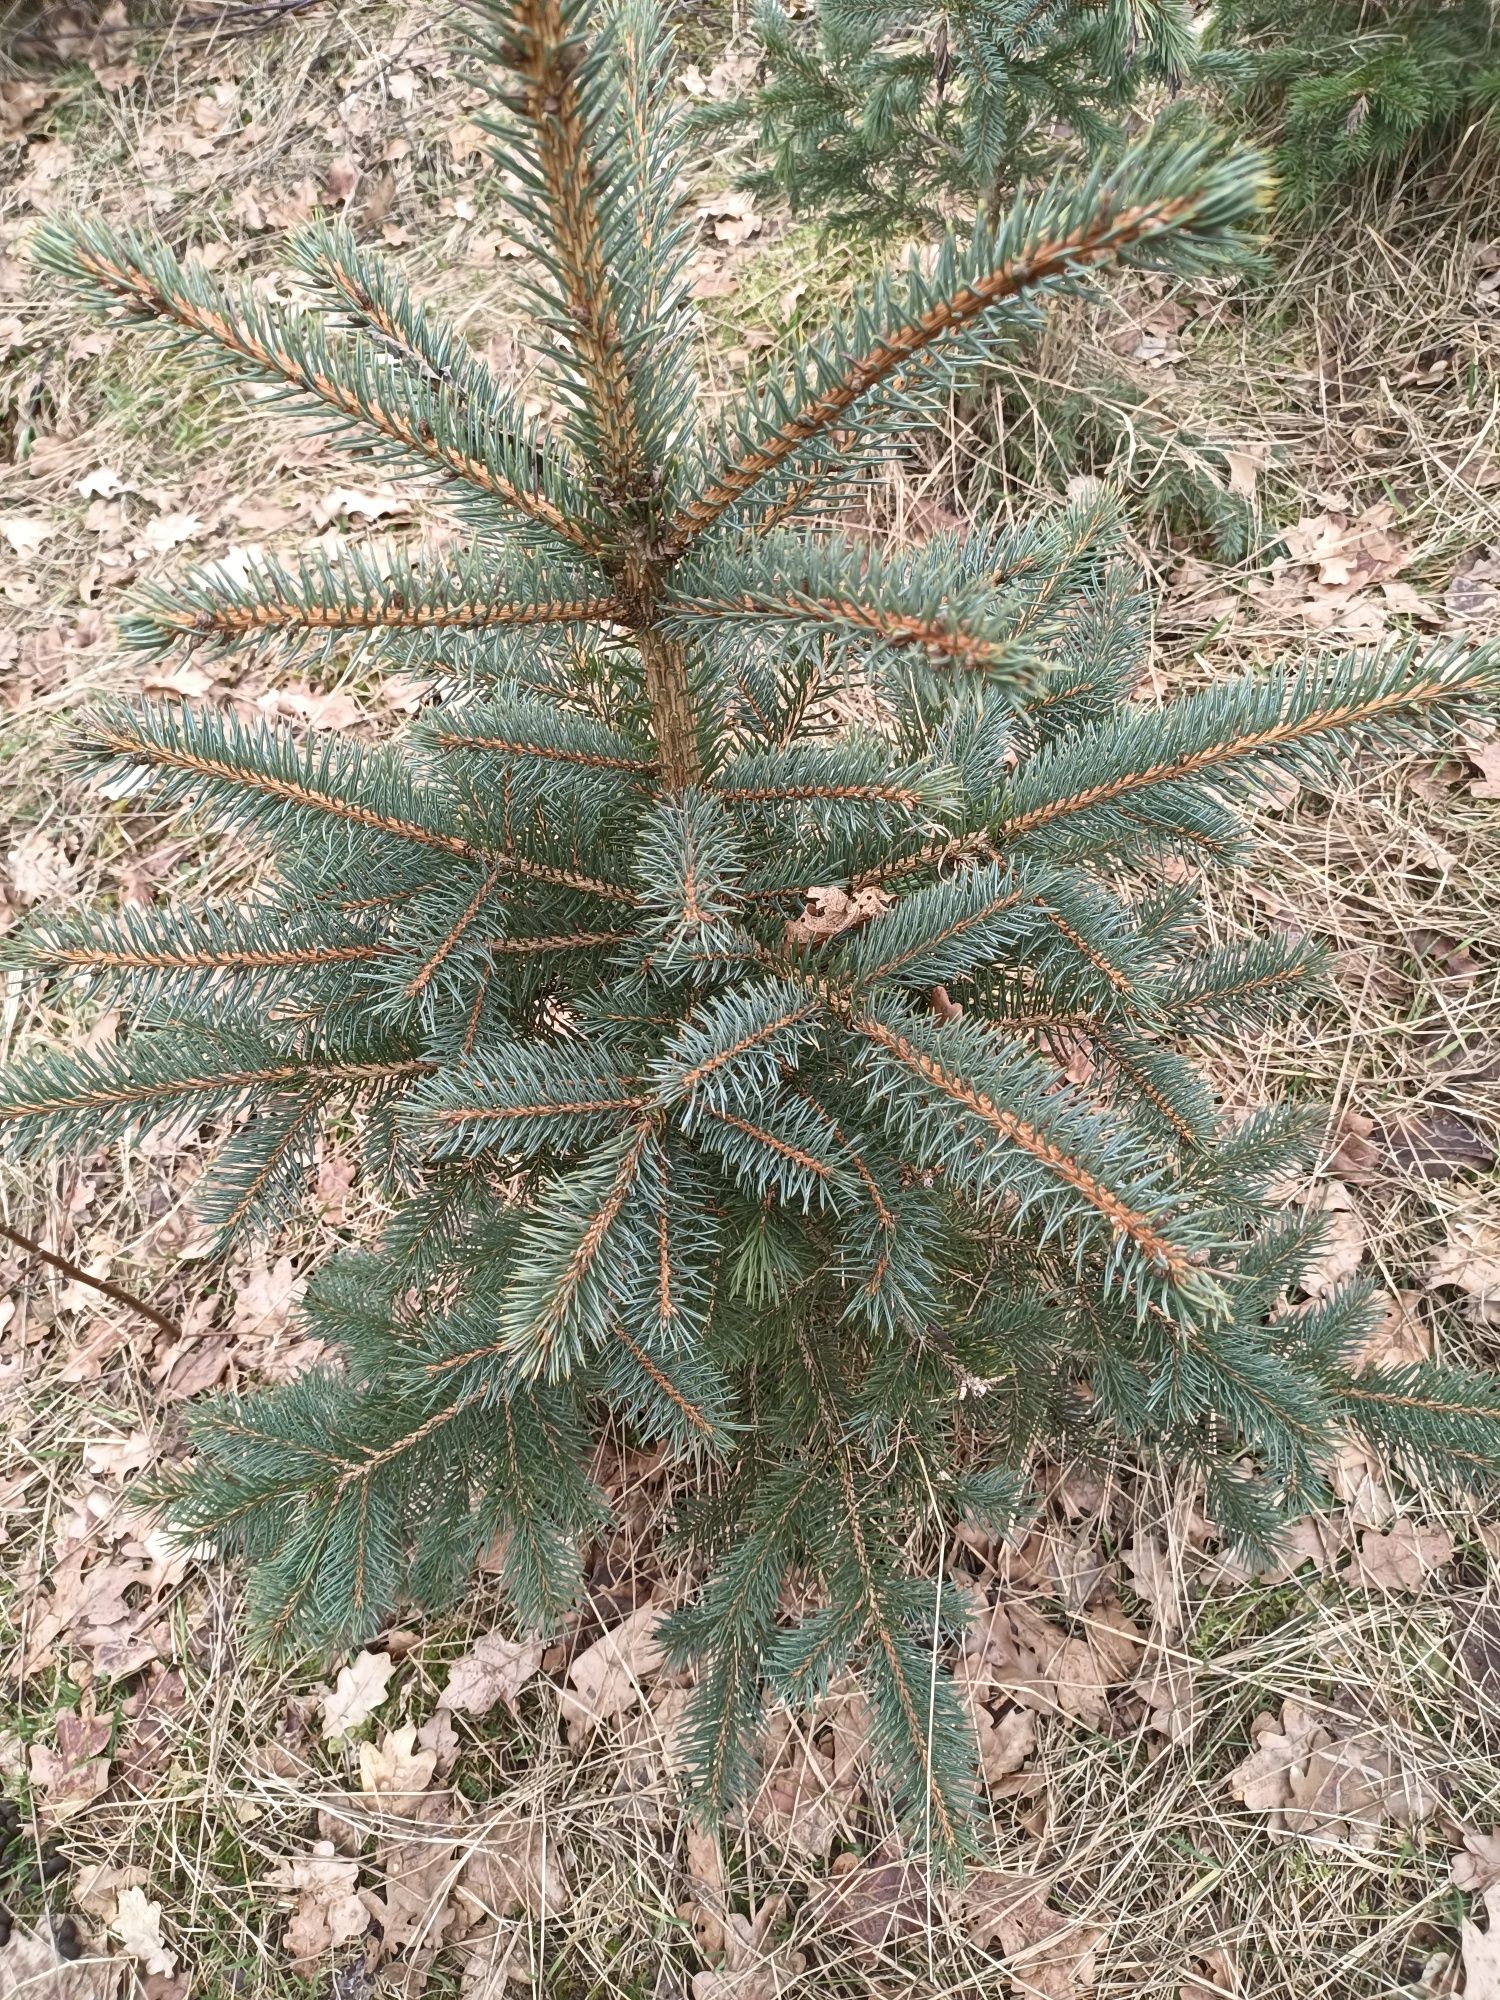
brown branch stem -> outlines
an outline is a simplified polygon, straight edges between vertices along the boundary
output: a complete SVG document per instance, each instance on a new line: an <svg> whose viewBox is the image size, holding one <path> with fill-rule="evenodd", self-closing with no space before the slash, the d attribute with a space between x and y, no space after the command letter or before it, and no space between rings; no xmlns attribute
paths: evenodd
<svg viewBox="0 0 1500 2000"><path fill-rule="evenodd" d="M71 1280L91 1288L114 1302L147 1319L169 1335L180 1338L182 1330L179 1323L155 1306L108 1280L94 1276L60 1253L48 1249L28 1236L0 1221L0 1235L21 1250L54 1268Z"/></svg>

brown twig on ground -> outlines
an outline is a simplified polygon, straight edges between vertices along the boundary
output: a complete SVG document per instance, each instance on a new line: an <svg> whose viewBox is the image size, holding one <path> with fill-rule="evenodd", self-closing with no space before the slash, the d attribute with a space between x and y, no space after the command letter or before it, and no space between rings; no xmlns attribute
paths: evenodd
<svg viewBox="0 0 1500 2000"><path fill-rule="evenodd" d="M155 1306L107 1280L92 1275L61 1254L46 1248L21 1232L0 1222L0 1236L27 1253L50 1265L69 1278L95 1290L104 1296L151 1321L167 1334L178 1337L182 1330L179 1323Z"/></svg>

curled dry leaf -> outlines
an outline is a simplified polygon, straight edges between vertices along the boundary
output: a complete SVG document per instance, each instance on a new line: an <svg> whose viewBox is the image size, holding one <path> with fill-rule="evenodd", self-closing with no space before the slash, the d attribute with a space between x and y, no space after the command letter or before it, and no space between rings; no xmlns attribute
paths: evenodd
<svg viewBox="0 0 1500 2000"><path fill-rule="evenodd" d="M601 1723L616 1718L635 1706L642 1696L642 1681L661 1669L665 1654L655 1632L665 1612L649 1600L572 1660L566 1675L572 1687L561 1690L560 1709L571 1742L583 1742Z"/></svg>
<svg viewBox="0 0 1500 2000"><path fill-rule="evenodd" d="M287 1858L274 1865L268 1886L295 1899L295 1909L283 1939L284 1948L294 1964L314 1965L335 1949L364 1934L371 1922L370 1913L356 1891L358 1862L336 1855L331 1842L319 1841L307 1855Z"/></svg>
<svg viewBox="0 0 1500 2000"><path fill-rule="evenodd" d="M1350 1560L1343 1574L1355 1586L1416 1595L1422 1591L1434 1571L1453 1558L1454 1538L1444 1525L1397 1519L1385 1534L1369 1529L1361 1537L1358 1554Z"/></svg>
<svg viewBox="0 0 1500 2000"><path fill-rule="evenodd" d="M1232 2000L1239 1990L1233 1953L1227 1946L1215 1946L1197 1954L1194 1968L1179 1990L1180 2000Z"/></svg>
<svg viewBox="0 0 1500 2000"><path fill-rule="evenodd" d="M805 906L801 916L788 922L785 933L787 943L794 945L816 944L829 940L885 914L894 904L894 897L877 887L861 889L853 895L836 886L817 886L805 890Z"/></svg>
<svg viewBox="0 0 1500 2000"><path fill-rule="evenodd" d="M438 1699L440 1708L473 1716L483 1716L500 1701L513 1712L518 1692L539 1672L546 1644L539 1639L512 1639L495 1630L479 1638L471 1649L451 1665L445 1689Z"/></svg>
<svg viewBox="0 0 1500 2000"><path fill-rule="evenodd" d="M384 1702L396 1663L391 1655L361 1651L354 1660L340 1670L333 1688L322 1697L324 1741L331 1741L350 1734L364 1724Z"/></svg>

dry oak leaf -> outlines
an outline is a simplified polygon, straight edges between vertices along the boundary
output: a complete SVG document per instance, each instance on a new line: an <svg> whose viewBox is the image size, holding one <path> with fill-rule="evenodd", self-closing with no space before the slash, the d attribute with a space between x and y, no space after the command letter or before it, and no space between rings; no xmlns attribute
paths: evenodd
<svg viewBox="0 0 1500 2000"><path fill-rule="evenodd" d="M1500 1224L1488 1221L1468 1222L1454 1220L1449 1222L1449 1241L1435 1258L1428 1272L1427 1282L1430 1287L1445 1285L1454 1286L1477 1300L1484 1311L1500 1311Z"/></svg>
<svg viewBox="0 0 1500 2000"><path fill-rule="evenodd" d="M1452 1559L1455 1540L1447 1528L1440 1524L1396 1520L1385 1534L1369 1529L1361 1537L1358 1554L1352 1558L1342 1574L1354 1586L1411 1594L1421 1593L1433 1571Z"/></svg>
<svg viewBox="0 0 1500 2000"><path fill-rule="evenodd" d="M1152 1609L1157 1627L1164 1636L1171 1638L1181 1634L1185 1621L1184 1586L1180 1569L1173 1561L1165 1541L1158 1537L1137 1535L1124 1550L1123 1560L1135 1591Z"/></svg>
<svg viewBox="0 0 1500 2000"><path fill-rule="evenodd" d="M539 1817L508 1816L487 1822L477 1834L463 1833L465 1857L456 1894L491 1919L500 1919L518 1911L529 1919L559 1917L571 1907L573 1895L569 1873L558 1846Z"/></svg>
<svg viewBox="0 0 1500 2000"><path fill-rule="evenodd" d="M1488 1834L1471 1829L1462 1832L1463 1850L1454 1856L1449 1872L1454 1886L1466 1892L1482 1894L1500 1884L1500 1828L1494 1828Z"/></svg>
<svg viewBox="0 0 1500 2000"><path fill-rule="evenodd" d="M1179 2000L1230 2000L1239 1991L1233 1953L1228 1947L1216 1946L1196 1954L1195 1969L1182 1984L1179 1990Z"/></svg>
<svg viewBox="0 0 1500 2000"><path fill-rule="evenodd" d="M1132 1690L1145 1705L1147 1712L1147 1726L1174 1745L1185 1746L1192 1742L1197 1732L1200 1712L1195 1681L1190 1664L1181 1658L1155 1648L1132 1684Z"/></svg>
<svg viewBox="0 0 1500 2000"><path fill-rule="evenodd" d="M1070 2000L1094 1987L1097 1971L1097 1951L1105 1933L1097 1927L1076 1923L1047 1906L1050 1882L993 1866L973 1869L959 1898L958 1912L969 1935L982 1947L996 1947L1007 1961L1016 1992L1038 2000Z"/></svg>
<svg viewBox="0 0 1500 2000"><path fill-rule="evenodd" d="M350 1734L370 1718L387 1698L388 1684L397 1662L388 1654L378 1654L364 1650L339 1672L335 1685L323 1695L323 1738L328 1741Z"/></svg>
<svg viewBox="0 0 1500 2000"><path fill-rule="evenodd" d="M370 1927L370 1913L355 1890L359 1863L336 1855L331 1841L318 1841L306 1856L291 1857L275 1864L268 1886L296 1897L296 1906L282 1943L295 1964L311 1964L324 1958L329 1952L363 1934Z"/></svg>
<svg viewBox="0 0 1500 2000"><path fill-rule="evenodd" d="M481 1636L469 1651L450 1666L447 1683L439 1699L439 1708L473 1716L485 1715L500 1701L514 1713L517 1694L539 1671L547 1643L538 1639L510 1639L497 1630Z"/></svg>
<svg viewBox="0 0 1500 2000"><path fill-rule="evenodd" d="M457 1913L452 1897L458 1870L458 1832L454 1824L456 1795L445 1791L422 1794L403 1815L381 1816L382 1837L376 1853L375 1870L380 1878L380 1890L365 1889L361 1899L379 1922L386 1950L441 1947Z"/></svg>
<svg viewBox="0 0 1500 2000"><path fill-rule="evenodd" d="M1471 796L1483 799L1500 799L1500 739L1490 743L1469 747L1466 753L1470 762L1478 767L1481 774L1470 786Z"/></svg>
<svg viewBox="0 0 1500 2000"><path fill-rule="evenodd" d="M75 1815L104 1792L109 1783L110 1759L106 1753L113 1733L111 1717L85 1717L65 1711L55 1718L56 1749L42 1743L32 1744L29 1754L31 1784L42 1794L47 1818L56 1821Z"/></svg>
<svg viewBox="0 0 1500 2000"><path fill-rule="evenodd" d="M166 1947L161 1928L162 1908L160 1903L149 1900L141 1886L127 1886L119 1891L113 1915L108 1919L108 1930L128 1954L142 1964L147 1975L158 1974L169 1979L176 1971L177 1955Z"/></svg>
<svg viewBox="0 0 1500 2000"><path fill-rule="evenodd" d="M788 922L785 931L786 943L793 945L806 945L824 942L882 916L894 905L895 897L877 887L861 889L853 895L836 886L808 888L804 893L805 907L800 916Z"/></svg>
<svg viewBox="0 0 1500 2000"><path fill-rule="evenodd" d="M571 1742L583 1742L599 1724L624 1714L642 1698L641 1681L658 1671L664 1660L664 1651L656 1633L665 1611L648 1600L571 1661L566 1673L571 1686L561 1691L559 1706Z"/></svg>
<svg viewBox="0 0 1500 2000"><path fill-rule="evenodd" d="M927 1872L901 1854L894 1842L887 1840L865 1857L847 1851L836 1858L829 1879L815 1886L805 1905L805 1916L821 1931L833 1931L854 1946L856 1958L875 1953L903 1939L924 1933L934 1917L931 1883Z"/></svg>
<svg viewBox="0 0 1500 2000"><path fill-rule="evenodd" d="M1464 2000L1500 2000L1500 1884L1484 1890L1481 1899L1488 1924L1483 1931L1468 1916L1461 1923L1460 1950L1465 1975Z"/></svg>
<svg viewBox="0 0 1500 2000"><path fill-rule="evenodd" d="M1360 1265L1365 1247L1364 1226L1348 1188L1342 1182L1331 1180L1324 1185L1318 1206L1328 1218L1322 1241L1300 1277L1301 1290L1310 1298L1321 1299L1353 1275Z"/></svg>
<svg viewBox="0 0 1500 2000"><path fill-rule="evenodd" d="M362 1742L359 1747L360 1790L366 1793L392 1800L416 1797L425 1792L435 1773L437 1758L436 1749L416 1749L417 1726L413 1724L394 1731L384 1731L378 1743Z"/></svg>
<svg viewBox="0 0 1500 2000"><path fill-rule="evenodd" d="M1384 1819L1408 1827L1430 1816L1442 1804L1439 1795L1421 1777L1401 1767L1389 1730L1364 1722L1351 1728L1332 1725L1290 1699L1284 1701L1281 1718L1262 1713L1252 1725L1253 1752L1229 1775L1230 1790L1252 1810L1269 1813L1274 1831L1307 1837L1314 1844L1367 1850L1377 1845Z"/></svg>
<svg viewBox="0 0 1500 2000"><path fill-rule="evenodd" d="M5 1946L0 1949L0 2000L118 2000L129 1971L126 1959L90 1954L73 1962L61 1959L51 1935L34 1933L16 1923Z"/></svg>
<svg viewBox="0 0 1500 2000"><path fill-rule="evenodd" d="M1351 1365L1356 1369L1404 1368L1432 1359L1432 1330L1420 1311L1420 1292L1404 1290L1396 1294L1380 1293L1375 1295L1382 1311L1381 1319L1352 1358Z"/></svg>
<svg viewBox="0 0 1500 2000"><path fill-rule="evenodd" d="M757 1909L753 1920L735 1911L726 1918L723 1966L701 1970L692 1976L692 2000L794 2000L801 2000L807 1990L802 1978L806 1959L784 1942L768 1947L766 1939L785 1909L786 1896L772 1895Z"/></svg>
<svg viewBox="0 0 1500 2000"><path fill-rule="evenodd" d="M687 1897L678 1907L678 1914L692 1925L696 1946L705 1957L713 1958L725 1949L725 1920L728 1898L728 1883L720 1842L714 1833L689 1820L686 1830L682 1874Z"/></svg>
<svg viewBox="0 0 1500 2000"><path fill-rule="evenodd" d="M1383 1484L1382 1468L1378 1459L1368 1448L1352 1439L1346 1439L1340 1446L1330 1470L1329 1481L1333 1493L1343 1504L1354 1528L1382 1530L1397 1516L1397 1506Z"/></svg>
<svg viewBox="0 0 1500 2000"><path fill-rule="evenodd" d="M776 1842L814 1859L826 1858L836 1836L847 1829L849 1812L868 1754L869 1713L860 1698L843 1692L831 1720L832 1747L826 1754L812 1740L820 1722L816 1718L810 1728L781 1709L768 1720L760 1758L765 1775L747 1811L748 1822Z"/></svg>

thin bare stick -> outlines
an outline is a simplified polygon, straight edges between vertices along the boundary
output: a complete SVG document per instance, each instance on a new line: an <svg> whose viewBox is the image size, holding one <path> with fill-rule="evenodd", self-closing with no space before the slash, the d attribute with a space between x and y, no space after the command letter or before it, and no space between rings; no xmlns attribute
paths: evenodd
<svg viewBox="0 0 1500 2000"><path fill-rule="evenodd" d="M53 1267L70 1279L85 1285L152 1322L169 1335L180 1337L182 1330L179 1323L153 1305L109 1281L92 1275L61 1254L48 1249L5 1223L0 1222L0 1235L25 1252Z"/></svg>

